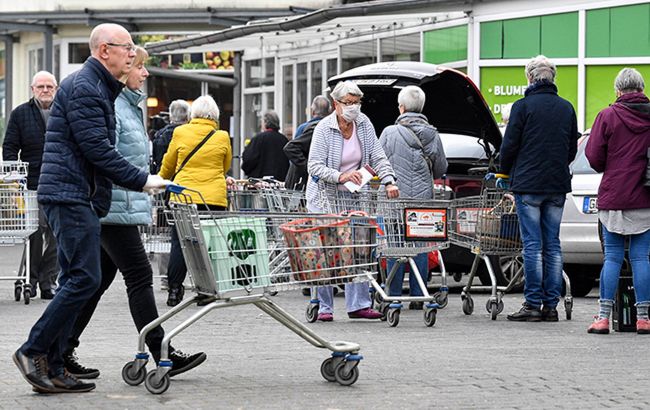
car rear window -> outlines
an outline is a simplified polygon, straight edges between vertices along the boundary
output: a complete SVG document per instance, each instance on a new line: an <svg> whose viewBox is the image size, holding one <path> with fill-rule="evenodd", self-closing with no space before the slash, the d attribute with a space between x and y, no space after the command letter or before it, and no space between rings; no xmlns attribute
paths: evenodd
<svg viewBox="0 0 650 410"><path fill-rule="evenodd" d="M597 172L592 169L586 157L585 152L585 148L588 140L588 136L580 142L576 156L576 158L572 164L571 168L574 174L597 174Z"/></svg>

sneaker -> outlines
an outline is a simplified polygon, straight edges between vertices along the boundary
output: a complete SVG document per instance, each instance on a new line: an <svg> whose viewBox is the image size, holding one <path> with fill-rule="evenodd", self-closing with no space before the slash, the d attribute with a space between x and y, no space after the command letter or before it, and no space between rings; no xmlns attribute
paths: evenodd
<svg viewBox="0 0 650 410"><path fill-rule="evenodd" d="M650 334L650 320L639 319L636 324L637 334Z"/></svg>
<svg viewBox="0 0 650 410"><path fill-rule="evenodd" d="M14 362L25 379L36 391L44 393L55 393L56 388L48 376L48 365L46 356L42 355L30 357L17 350L12 357Z"/></svg>
<svg viewBox="0 0 650 410"><path fill-rule="evenodd" d="M524 303L519 311L511 314L507 315L507 319L511 321L541 322L542 320L542 313L540 309L533 307L527 303Z"/></svg>
<svg viewBox="0 0 650 410"><path fill-rule="evenodd" d="M599 334L609 334L610 330L609 329L609 319L607 318L601 318L603 319L596 318L596 319L589 327L587 331L588 333Z"/></svg>
<svg viewBox="0 0 650 410"><path fill-rule="evenodd" d="M168 296L167 305L172 307L178 305L183 299L184 293L184 289L183 285L171 285L168 292Z"/></svg>
<svg viewBox="0 0 650 410"><path fill-rule="evenodd" d="M408 308L410 310L423 310L423 302L420 302L416 301L414 302L410 302Z"/></svg>
<svg viewBox="0 0 650 410"><path fill-rule="evenodd" d="M50 290L41 290L41 294L40 298L46 300L50 300L54 298L54 295L52 291Z"/></svg>
<svg viewBox="0 0 650 410"><path fill-rule="evenodd" d="M319 313L316 320L324 322L329 322L333 321L333 314L331 313Z"/></svg>
<svg viewBox="0 0 650 410"><path fill-rule="evenodd" d="M356 319L379 319L383 317L383 314L376 310L372 309L368 307L368 308L361 309L353 312L348 313L349 318Z"/></svg>
<svg viewBox="0 0 650 410"><path fill-rule="evenodd" d="M190 370L196 367L202 363L207 359L207 355L203 352L192 354L186 354L178 350L176 350L170 353L169 357L173 364L171 369L169 373L170 377L175 376Z"/></svg>
<svg viewBox="0 0 650 410"><path fill-rule="evenodd" d="M551 307L544 306L541 311L542 321L553 322L557 322L559 321L559 317L557 309L555 307L551 308Z"/></svg>
<svg viewBox="0 0 650 410"><path fill-rule="evenodd" d="M74 350L68 353L64 353L63 357L64 365L65 369L69 374L78 379L93 379L99 377L100 373L99 369L89 368L84 366L79 363L78 358Z"/></svg>
<svg viewBox="0 0 650 410"><path fill-rule="evenodd" d="M55 393L77 393L88 392L95 389L96 385L93 383L88 383L80 381L78 378L69 373L70 372L65 371L64 374L55 377L51 379L52 384L56 387Z"/></svg>

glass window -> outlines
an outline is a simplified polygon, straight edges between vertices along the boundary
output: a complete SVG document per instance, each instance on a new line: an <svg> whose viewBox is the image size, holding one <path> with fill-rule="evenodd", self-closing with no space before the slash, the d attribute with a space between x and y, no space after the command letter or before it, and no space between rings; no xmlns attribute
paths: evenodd
<svg viewBox="0 0 650 410"><path fill-rule="evenodd" d="M458 26L426 32L424 34L424 61L430 63L438 64L443 63L466 60L467 58L467 45L468 33L467 26Z"/></svg>
<svg viewBox="0 0 650 410"><path fill-rule="evenodd" d="M29 66L29 74L28 78L30 79L39 71L44 70L44 50L42 47L37 49L33 49L28 52Z"/></svg>
<svg viewBox="0 0 650 410"><path fill-rule="evenodd" d="M268 110L274 110L274 92L267 92L269 93L265 93L266 102L266 106Z"/></svg>
<svg viewBox="0 0 650 410"><path fill-rule="evenodd" d="M220 114L219 124L220 128L230 133L231 129L231 122L233 115L233 91L232 87L218 84L208 84L208 94L213 97L219 108Z"/></svg>
<svg viewBox="0 0 650 410"><path fill-rule="evenodd" d="M338 59L334 58L332 59L328 59L326 63L327 69L326 78L329 78L338 74L337 65L337 60Z"/></svg>
<svg viewBox="0 0 650 410"><path fill-rule="evenodd" d="M68 43L68 64L83 64L90 55L89 43Z"/></svg>
<svg viewBox="0 0 650 410"><path fill-rule="evenodd" d="M415 33L413 34L380 39L381 61L420 61L420 33ZM465 32L467 31L466 26L462 26L465 28ZM467 43L465 40L465 50Z"/></svg>
<svg viewBox="0 0 650 410"><path fill-rule="evenodd" d="M285 135L289 138L291 138L293 134L293 65L284 65L282 71L282 112L283 110L282 119L282 129Z"/></svg>
<svg viewBox="0 0 650 410"><path fill-rule="evenodd" d="M310 97L312 101L314 97L323 93L322 79L323 77L322 69L323 65L322 60L316 61L311 61L311 95ZM311 101L308 102L311 103Z"/></svg>
<svg viewBox="0 0 650 410"><path fill-rule="evenodd" d="M245 71L246 87L259 87L261 83L261 60L250 60L245 62L245 67L246 67Z"/></svg>
<svg viewBox="0 0 650 410"><path fill-rule="evenodd" d="M261 85L268 86L266 85L270 86L274 85L275 78L274 80L275 59L273 58L266 58L265 61L265 74L261 82Z"/></svg>
<svg viewBox="0 0 650 410"><path fill-rule="evenodd" d="M244 141L244 147L261 129L262 105L261 94L244 95L245 111L245 121L243 133Z"/></svg>
<svg viewBox="0 0 650 410"><path fill-rule="evenodd" d="M647 40L650 36L650 4L640 4L587 11L586 32L586 57L619 57L642 56L650 55L650 44ZM639 41L629 41L635 38Z"/></svg>
<svg viewBox="0 0 650 410"><path fill-rule="evenodd" d="M307 114L306 113L308 109L309 103L307 100L307 63L298 63L297 66L297 99L296 103L297 109L297 115L296 124L300 124L306 121Z"/></svg>
<svg viewBox="0 0 650 410"><path fill-rule="evenodd" d="M350 70L349 69L376 62L376 42L372 40L368 41L351 44L342 45L341 47L342 71Z"/></svg>
<svg viewBox="0 0 650 410"><path fill-rule="evenodd" d="M53 73L58 82L59 80L60 82L60 49L61 49L60 45L54 45L53 50Z"/></svg>

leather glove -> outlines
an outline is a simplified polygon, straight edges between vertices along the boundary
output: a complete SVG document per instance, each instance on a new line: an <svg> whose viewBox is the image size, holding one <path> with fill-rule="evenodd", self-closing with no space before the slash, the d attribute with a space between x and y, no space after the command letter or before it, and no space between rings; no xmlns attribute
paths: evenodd
<svg viewBox="0 0 650 410"><path fill-rule="evenodd" d="M143 191L148 193L152 195L161 190L164 190L167 185L172 184L172 181L164 179L158 175L149 175L145 184L143 188Z"/></svg>

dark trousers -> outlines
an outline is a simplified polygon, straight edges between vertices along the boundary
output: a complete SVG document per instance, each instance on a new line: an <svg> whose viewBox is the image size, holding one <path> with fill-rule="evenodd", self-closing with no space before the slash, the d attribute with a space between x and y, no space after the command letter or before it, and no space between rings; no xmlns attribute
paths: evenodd
<svg viewBox="0 0 650 410"><path fill-rule="evenodd" d="M153 271L142 242L137 226L131 225L102 225L101 232L101 283L99 288L79 313L71 333L66 351L70 352L79 345L79 338L88 324L103 294L110 286L114 280L118 269L122 274L126 287L130 311L135 325L138 331L152 321L158 318L153 289ZM162 327L158 326L147 334L145 342L157 363L160 357L160 348L164 333Z"/></svg>
<svg viewBox="0 0 650 410"><path fill-rule="evenodd" d="M42 291L51 290L58 274L59 268L57 261L57 250L56 239L48 224L42 205L39 204L39 218L38 229L29 237L30 243L30 283L33 289L36 289L37 283Z"/></svg>
<svg viewBox="0 0 650 410"><path fill-rule="evenodd" d="M66 204L49 204L42 206L58 242L58 259L61 270L59 277L59 286L54 298L47 306L42 315L31 329L28 339L20 348L22 353L29 356L47 354L50 376L62 374L64 370L62 355L66 348L67 342L78 313L99 287L101 279L100 268L100 225L98 215L88 205Z"/></svg>
<svg viewBox="0 0 650 410"><path fill-rule="evenodd" d="M179 287L185 279L187 272L187 267L182 252L180 241L175 226L171 230L171 245L169 261L167 273L168 281L168 285L170 289L173 287ZM225 207L213 205L208 205L206 209L205 205L198 205L199 210L222 211L226 209Z"/></svg>

